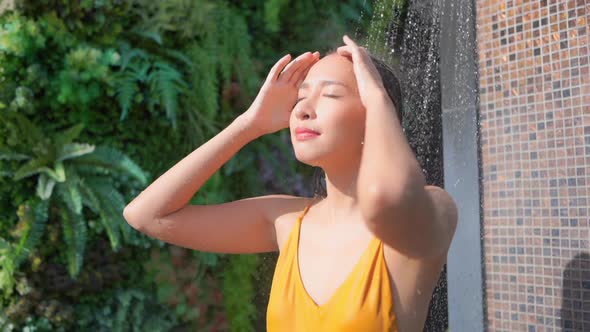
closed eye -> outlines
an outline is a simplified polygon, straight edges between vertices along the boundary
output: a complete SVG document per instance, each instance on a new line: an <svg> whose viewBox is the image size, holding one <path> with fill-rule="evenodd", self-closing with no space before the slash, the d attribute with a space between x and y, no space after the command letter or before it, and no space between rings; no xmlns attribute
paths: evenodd
<svg viewBox="0 0 590 332"><path fill-rule="evenodd" d="M342 96L335 95L325 94L322 96L327 97L337 99L341 97ZM295 104L299 103L302 100L306 98L304 97L297 99L296 103Z"/></svg>

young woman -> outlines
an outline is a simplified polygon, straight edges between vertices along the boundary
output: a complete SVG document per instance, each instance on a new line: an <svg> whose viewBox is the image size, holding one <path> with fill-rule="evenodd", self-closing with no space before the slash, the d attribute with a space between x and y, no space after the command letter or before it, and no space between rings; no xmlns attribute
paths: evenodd
<svg viewBox="0 0 590 332"><path fill-rule="evenodd" d="M273 280L267 312L267 329L272 332L297 331L422 331L432 293L444 264L458 219L455 203L448 193L439 187L426 185L424 175L404 136L400 122L400 94L393 75L348 37L343 37L345 45L320 60L319 53L306 52L291 62L288 54L273 66L252 105L221 132L180 161L155 181L125 208L124 217L132 227L148 235L176 245L202 251L225 253L254 253L280 251ZM296 158L306 164L319 167L326 173L326 196L312 198L283 195L271 195L248 198L216 205L188 205L189 201L210 176L246 144L256 138L289 127Z"/></svg>

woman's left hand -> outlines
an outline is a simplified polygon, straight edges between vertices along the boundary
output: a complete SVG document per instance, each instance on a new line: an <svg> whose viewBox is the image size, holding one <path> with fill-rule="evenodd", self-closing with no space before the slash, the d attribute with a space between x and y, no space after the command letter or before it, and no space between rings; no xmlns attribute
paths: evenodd
<svg viewBox="0 0 590 332"><path fill-rule="evenodd" d="M364 47L360 47L350 38L346 35L344 35L343 40L346 45L338 48L337 53L343 56L350 57L353 63L353 68L356 78L360 97L363 104L366 108L370 102L375 100L375 97L387 95L382 79L375 65L371 59L367 51Z"/></svg>

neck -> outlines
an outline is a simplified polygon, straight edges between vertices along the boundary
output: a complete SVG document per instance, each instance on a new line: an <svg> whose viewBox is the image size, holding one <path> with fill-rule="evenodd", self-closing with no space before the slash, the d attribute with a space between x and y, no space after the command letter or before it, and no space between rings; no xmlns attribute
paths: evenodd
<svg viewBox="0 0 590 332"><path fill-rule="evenodd" d="M358 163L340 163L340 165L331 168L325 167L323 168L326 175L326 188L327 196L324 200L324 204L326 204L328 212L332 215L332 222L337 222L337 220L350 220L350 218L344 218L358 213L357 189ZM341 165L351 165L348 167Z"/></svg>

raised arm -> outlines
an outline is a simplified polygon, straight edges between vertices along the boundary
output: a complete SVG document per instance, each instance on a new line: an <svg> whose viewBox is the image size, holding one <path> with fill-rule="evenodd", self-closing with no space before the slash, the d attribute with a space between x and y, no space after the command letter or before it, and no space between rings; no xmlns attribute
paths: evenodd
<svg viewBox="0 0 590 332"><path fill-rule="evenodd" d="M297 87L309 68L317 59L319 54L312 54L308 52L289 63L290 55L285 56L274 65L253 104L222 131L181 160L152 183L125 207L123 215L129 224L136 229L148 235L171 243L206 251L232 252L237 249L241 252L262 249L271 249L274 241L269 234L274 234L274 227L269 221L273 214L281 210L265 209L262 198L244 200L208 206L192 206L187 204L201 187L213 174L245 145L260 136L288 127L289 114L296 99ZM246 239L247 246L231 248L226 246L231 242L220 242L223 238L234 239L239 234L262 234L255 238ZM267 198L265 203L274 203L279 206L284 197L274 196ZM251 233L243 233L249 229ZM219 242L211 242L215 238Z"/></svg>
<svg viewBox="0 0 590 332"><path fill-rule="evenodd" d="M364 148L361 160L357 185L358 195L362 212L371 231L388 245L406 256L421 259L440 261L445 258L457 226L458 214L455 202L447 192L441 188L427 185L424 175L404 135L400 121L394 110L394 104L385 91L380 75L365 49L359 46L348 37L343 37L346 45L339 48L338 52L352 59L362 102L366 109Z"/></svg>
<svg viewBox="0 0 590 332"><path fill-rule="evenodd" d="M245 145L259 136L244 114L238 117L227 127L215 136L185 157L159 177L126 206L124 212L125 219L134 227L139 228L145 223L149 223L175 212L186 206L190 200L210 177Z"/></svg>

